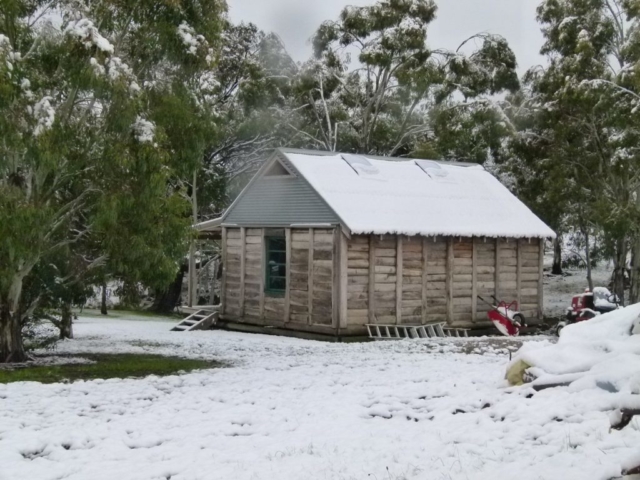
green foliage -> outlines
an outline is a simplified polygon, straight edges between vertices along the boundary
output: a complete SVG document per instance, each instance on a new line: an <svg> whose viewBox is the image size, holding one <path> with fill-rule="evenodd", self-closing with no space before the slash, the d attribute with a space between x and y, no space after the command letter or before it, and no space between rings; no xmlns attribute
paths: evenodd
<svg viewBox="0 0 640 480"><path fill-rule="evenodd" d="M513 99L512 119L518 133L507 142L503 168L515 179L518 193L557 231L578 231L584 236L602 231L602 245L614 259L616 270L614 278L622 278L630 239L638 234L640 215L637 193L640 183L640 126L638 86L634 67L640 59L640 50L637 46L638 17L631 2L612 0L545 0L537 9L545 39L542 51L548 58L547 68L535 68L526 73L523 95ZM621 299L624 288L621 281L615 288Z"/></svg>
<svg viewBox="0 0 640 480"><path fill-rule="evenodd" d="M463 42L457 51L434 50L427 45L427 31L436 14L436 4L430 0L390 0L363 7L346 7L338 20L322 23L313 39L315 59L303 65L294 85L295 115L288 125L304 143L328 150L354 151L390 155L409 155L422 144L434 142L433 110L460 97L477 101L458 108L475 108L482 103L486 110L489 96L500 92L517 90L519 86L515 57L505 40L497 36L484 34L475 36ZM446 140L442 146L442 156L451 155L455 149L445 151L453 140ZM353 54L357 55L358 65L350 70L350 61ZM480 41L480 47L469 52L469 46Z"/></svg>
<svg viewBox="0 0 640 480"><path fill-rule="evenodd" d="M438 158L483 164L489 160L499 162L502 154L503 144L504 139L511 135L512 129L510 122L493 102L479 103L473 106L467 104L454 102L447 102L432 112L432 121L434 132L434 140L435 156Z"/></svg>
<svg viewBox="0 0 640 480"><path fill-rule="evenodd" d="M24 322L37 308L73 303L90 283L105 275L158 288L172 281L189 239L189 208L182 179L199 167L215 128L215 117L199 96L201 80L214 68L227 4L219 0L188 0L173 2L107 0L95 3L55 2L56 11L63 19L60 28L47 22L45 14L53 3L12 0L0 2L0 199L1 241L0 250L0 324ZM19 339L1 337L0 362L21 346ZM26 22L29 15L41 21ZM20 327L1 330L16 333Z"/></svg>

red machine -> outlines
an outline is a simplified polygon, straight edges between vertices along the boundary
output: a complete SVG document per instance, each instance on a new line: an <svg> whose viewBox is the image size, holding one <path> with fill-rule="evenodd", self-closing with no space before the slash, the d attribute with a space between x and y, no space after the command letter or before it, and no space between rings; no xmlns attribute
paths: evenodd
<svg viewBox="0 0 640 480"><path fill-rule="evenodd" d="M503 301L498 301L493 295L492 297L495 303L491 303L479 296L477 297L492 308L486 314L499 332L506 336L515 336L519 335L521 329L526 326L525 316L518 311L519 306L517 300L510 303Z"/></svg>
<svg viewBox="0 0 640 480"><path fill-rule="evenodd" d="M572 298L571 307L567 308L566 320L559 322L555 330L555 334L559 335L561 331L566 325L588 320L602 314L610 312L619 308L619 298L604 287L595 287L592 292L587 289L583 294L577 295Z"/></svg>

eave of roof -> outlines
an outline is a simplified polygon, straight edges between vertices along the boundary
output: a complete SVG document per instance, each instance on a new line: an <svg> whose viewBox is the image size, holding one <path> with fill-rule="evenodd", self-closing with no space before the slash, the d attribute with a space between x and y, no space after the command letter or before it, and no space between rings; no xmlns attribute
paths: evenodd
<svg viewBox="0 0 640 480"><path fill-rule="evenodd" d="M222 217L218 217L220 218L213 219L196 224L191 227L199 232L216 231L222 229Z"/></svg>

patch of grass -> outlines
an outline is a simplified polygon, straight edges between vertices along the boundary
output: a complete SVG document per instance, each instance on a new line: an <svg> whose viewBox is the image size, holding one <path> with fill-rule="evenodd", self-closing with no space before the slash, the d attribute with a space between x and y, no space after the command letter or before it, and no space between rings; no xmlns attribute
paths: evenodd
<svg viewBox="0 0 640 480"><path fill-rule="evenodd" d="M31 381L43 383L71 382L79 380L108 379L113 378L139 378L151 375L164 376L179 373L185 373L195 370L216 368L223 367L222 363L211 361L189 359L156 355L140 354L90 354L78 356L94 361L94 364L81 364L22 366L10 369L6 368L0 369L0 383L8 383L24 381Z"/></svg>

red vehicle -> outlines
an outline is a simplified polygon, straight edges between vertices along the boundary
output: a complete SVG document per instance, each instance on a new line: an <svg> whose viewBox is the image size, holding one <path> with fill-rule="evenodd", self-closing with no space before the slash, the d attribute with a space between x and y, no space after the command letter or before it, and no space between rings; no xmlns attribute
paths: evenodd
<svg viewBox="0 0 640 480"><path fill-rule="evenodd" d="M588 289L582 294L573 296L571 306L567 309L566 320L559 322L555 330L555 334L559 335L561 331L566 325L588 320L602 314L610 312L619 308L619 300L617 296L613 294L605 287L595 287L592 292Z"/></svg>
<svg viewBox="0 0 640 480"><path fill-rule="evenodd" d="M526 320L523 314L518 311L519 306L517 300L510 303L503 301L498 301L493 295L492 297L495 303L491 303L479 296L477 297L492 308L486 314L499 332L506 336L515 336L519 335L521 329L526 326Z"/></svg>

